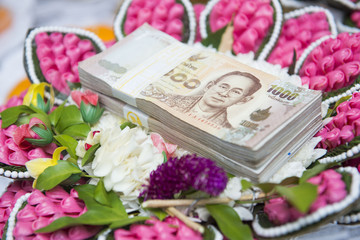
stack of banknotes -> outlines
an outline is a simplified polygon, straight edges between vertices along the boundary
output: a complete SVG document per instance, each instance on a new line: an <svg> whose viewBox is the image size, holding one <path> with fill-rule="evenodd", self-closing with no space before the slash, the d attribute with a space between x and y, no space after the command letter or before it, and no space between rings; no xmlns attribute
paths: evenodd
<svg viewBox="0 0 360 240"><path fill-rule="evenodd" d="M82 86L99 94L101 102L105 108L159 133L168 140L188 150L212 159L232 174L248 177L253 181L266 181L287 161L293 156L300 147L321 128L321 93L294 85L288 81L241 63L235 59L220 53L193 47L179 42L170 36L147 25L144 25L108 49L84 61L79 63L79 74Z"/></svg>

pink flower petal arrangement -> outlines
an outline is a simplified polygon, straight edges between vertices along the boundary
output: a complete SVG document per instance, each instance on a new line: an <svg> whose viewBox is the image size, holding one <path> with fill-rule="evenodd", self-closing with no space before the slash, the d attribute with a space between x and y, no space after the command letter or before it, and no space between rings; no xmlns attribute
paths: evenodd
<svg viewBox="0 0 360 240"><path fill-rule="evenodd" d="M25 140L25 138L38 138L37 134L30 129L37 124L44 124L41 120L35 118L30 121L30 124L25 124L18 126L13 124L6 128L0 128L0 163L3 163L7 165L18 166L24 166L27 161L37 158L49 158L52 154L56 147L57 146L53 143L45 147L40 147L34 146ZM17 106L22 105L25 92L19 96L15 96L9 99L4 105L0 106L0 112L6 109ZM2 123L2 120L0 120L0 127Z"/></svg>
<svg viewBox="0 0 360 240"><path fill-rule="evenodd" d="M34 189L27 201L26 206L17 213L17 222L13 231L13 236L17 239L79 239L87 239L95 235L101 228L96 226L91 226L81 225L59 230L51 233L35 233L36 230L46 226L58 218L66 216L73 217L78 217L87 211L83 201L78 198L77 192L73 189L68 193L61 187L58 186L53 189L48 191L44 195L41 191Z"/></svg>
<svg viewBox="0 0 360 240"><path fill-rule="evenodd" d="M86 59L98 53L106 48L103 42L93 33L82 29L61 27L39 27L31 30L28 34L25 41L25 69L30 80L34 83L44 82L45 81L51 83L56 90L65 95L70 95L70 89L69 85L79 84L80 81L77 68L78 62Z"/></svg>
<svg viewBox="0 0 360 240"><path fill-rule="evenodd" d="M167 217L165 220L161 221L154 218L145 221L144 225L135 224L131 225L129 230L122 229L118 229L114 231L114 236L115 240L140 240L144 239L169 240L181 240L186 239L199 240L203 239L200 233L193 230L188 227L181 221L175 217Z"/></svg>
<svg viewBox="0 0 360 240"><path fill-rule="evenodd" d="M267 61L273 64L278 64L284 67L288 67L292 64L294 51L295 49L297 60L307 47L312 43L324 36L331 35L333 29L336 29L335 25L331 30L328 17L330 21L334 21L332 16L328 10L322 8L308 7L285 14L285 19L287 19L284 23L281 32L281 34L275 47L271 53ZM312 23L316 22L316 24Z"/></svg>
<svg viewBox="0 0 360 240"><path fill-rule="evenodd" d="M327 39L311 51L309 55L307 56L300 69L299 72L303 85L308 84L309 88L326 92L334 91L352 85L356 80L360 74L360 34L358 33L351 34L344 32L345 33L338 34L337 37Z"/></svg>
<svg viewBox="0 0 360 240"><path fill-rule="evenodd" d="M16 202L19 198L27 193L32 192L32 181L26 180L24 181L16 181L12 183L8 186L6 191L0 198L0 236L3 236L4 230L5 225L14 206Z"/></svg>
<svg viewBox="0 0 360 240"><path fill-rule="evenodd" d="M341 103L336 109L336 115L314 136L319 136L323 139L319 142L318 147L331 150L342 144L345 144L350 142L356 137L360 135L360 92L355 92L350 100Z"/></svg>
<svg viewBox="0 0 360 240"><path fill-rule="evenodd" d="M195 39L195 27L196 23L194 11L191 3L187 0L178 1L172 0L128 0L123 2L114 24L114 31L117 38L120 39L124 36L126 36L145 23L147 23L153 27L170 35L181 42L193 43Z"/></svg>
<svg viewBox="0 0 360 240"><path fill-rule="evenodd" d="M51 156L56 147L57 147L55 143L52 143L44 147L33 146L23 138L36 138L36 134L29 128L31 128L29 124L25 124L20 126L12 125L4 129L0 129L0 162L7 165L24 166L27 161L38 158L51 158ZM0 119L0 124L2 122Z"/></svg>
<svg viewBox="0 0 360 240"><path fill-rule="evenodd" d="M326 205L335 203L339 202L345 198L347 194L346 185L342 179L342 175L334 170L330 169L322 172L318 175L307 180L311 184L317 185L317 189L318 195L316 199L312 204L309 210L306 214L300 212L294 207L285 199L281 197L272 199L265 203L264 211L267 215L269 219L273 224L277 225L281 225L286 223L295 221L304 216L315 212Z"/></svg>
<svg viewBox="0 0 360 240"><path fill-rule="evenodd" d="M45 32L40 32L35 37L36 49L36 53L42 73L47 81L53 84L54 88L67 95L71 92L70 91L67 82L76 83L80 82L77 70L78 62L86 59L96 54L95 49L90 39L80 39L76 34L70 33L63 34L59 32L53 32L49 34Z"/></svg>
<svg viewBox="0 0 360 240"><path fill-rule="evenodd" d="M214 0L209 2L200 21L201 33L202 39L206 39L211 34L215 33L229 25L229 24L233 26L233 30L232 34L233 40L232 47L232 51L235 55L240 54L245 54L251 52L257 53L263 46L265 42L269 41L271 35L273 35L275 25L277 25L280 29L281 21L279 22L275 16L278 14L282 14L273 4L277 1L265 0ZM277 37L272 40L274 45Z"/></svg>

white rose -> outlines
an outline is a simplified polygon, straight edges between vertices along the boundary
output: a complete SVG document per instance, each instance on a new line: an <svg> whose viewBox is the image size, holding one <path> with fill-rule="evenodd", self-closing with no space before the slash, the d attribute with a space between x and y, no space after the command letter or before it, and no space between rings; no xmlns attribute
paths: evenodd
<svg viewBox="0 0 360 240"><path fill-rule="evenodd" d="M122 130L117 126L115 127L102 130L100 140L100 148L96 151L94 160L91 165L95 176L104 177L104 185L107 190L113 190L122 194L120 195L128 200L136 200L140 192L141 188L146 182L151 172L157 168L157 166L163 162L163 158L162 154L158 152L157 148L153 144L149 135L147 135L145 131L139 127L131 129L128 127Z"/></svg>

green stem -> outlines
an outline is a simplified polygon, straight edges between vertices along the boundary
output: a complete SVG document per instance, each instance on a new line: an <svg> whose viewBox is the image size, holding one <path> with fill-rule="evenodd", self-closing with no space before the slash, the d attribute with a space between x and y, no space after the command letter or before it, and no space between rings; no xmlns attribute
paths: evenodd
<svg viewBox="0 0 360 240"><path fill-rule="evenodd" d="M81 176L83 177L92 178L100 178L100 177L92 175L88 175L83 173Z"/></svg>

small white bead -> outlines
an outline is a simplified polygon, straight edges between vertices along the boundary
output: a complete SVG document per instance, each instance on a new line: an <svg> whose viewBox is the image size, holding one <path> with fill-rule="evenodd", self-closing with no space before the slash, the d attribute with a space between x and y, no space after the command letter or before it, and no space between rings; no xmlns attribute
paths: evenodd
<svg viewBox="0 0 360 240"><path fill-rule="evenodd" d="M352 157L354 155L352 151L353 150L348 150L346 154L348 158L349 157Z"/></svg>
<svg viewBox="0 0 360 240"><path fill-rule="evenodd" d="M23 172L19 172L18 178L19 177L20 178L24 178L24 173Z"/></svg>
<svg viewBox="0 0 360 240"><path fill-rule="evenodd" d="M15 178L14 179L18 178L18 173L15 171L14 170L11 174L11 178Z"/></svg>
<svg viewBox="0 0 360 240"><path fill-rule="evenodd" d="M8 170L6 170L4 174L5 177L10 177L11 176L11 172Z"/></svg>
<svg viewBox="0 0 360 240"><path fill-rule="evenodd" d="M30 176L29 172L25 171L27 172L24 172L24 177L26 178L30 178Z"/></svg>
<svg viewBox="0 0 360 240"><path fill-rule="evenodd" d="M359 152L359 147L357 146L355 146L351 149L354 154L358 154Z"/></svg>
<svg viewBox="0 0 360 240"><path fill-rule="evenodd" d="M2 168L0 168L0 174L1 176L4 172L4 169Z"/></svg>

